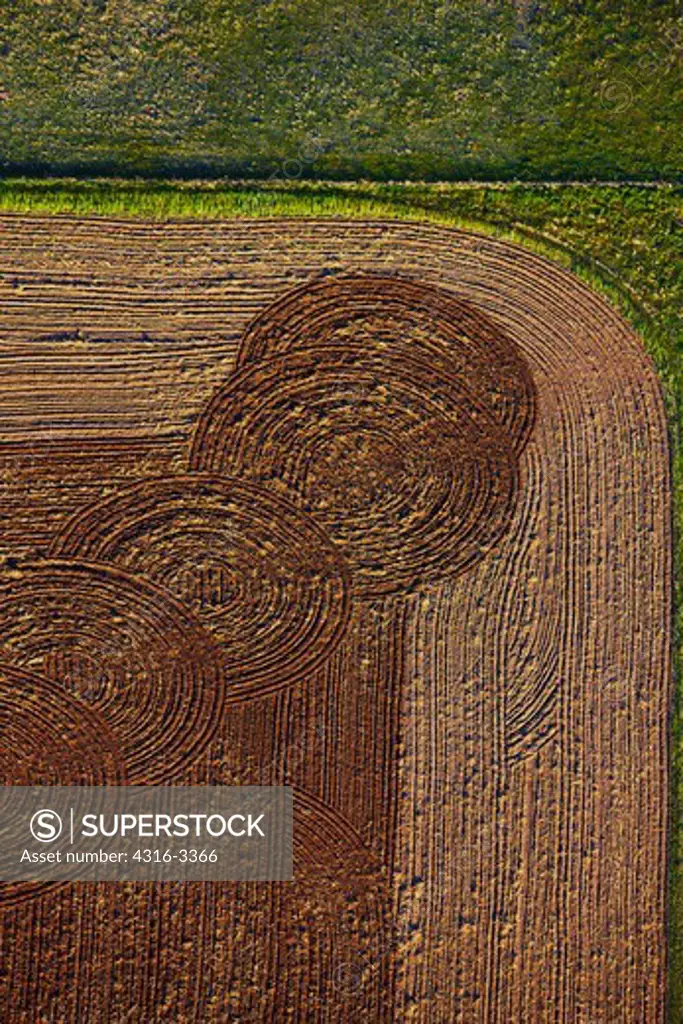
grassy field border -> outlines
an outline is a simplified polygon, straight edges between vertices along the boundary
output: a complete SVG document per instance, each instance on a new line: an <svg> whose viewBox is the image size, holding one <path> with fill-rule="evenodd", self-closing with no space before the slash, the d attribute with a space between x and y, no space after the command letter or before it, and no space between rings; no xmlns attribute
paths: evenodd
<svg viewBox="0 0 683 1024"><path fill-rule="evenodd" d="M0 167L6 175L122 176L265 179L285 166L285 174L316 180L554 180L680 180L683 156L679 126L683 104L676 71L683 47L680 0L643 0L637 3L506 0L423 0L413 3L331 0L88 0L9 0L0 6Z"/></svg>
<svg viewBox="0 0 683 1024"><path fill-rule="evenodd" d="M659 372L669 419L674 490L675 586L674 656L676 691L671 717L672 802L669 865L669 1019L672 1024L683 1024L683 686L683 446L681 442L683 419L683 361L679 313L674 302L652 303L635 275L615 269L587 249L581 250L559 232L540 229L534 218L525 217L524 196L531 190L582 190L586 196L613 186L583 184L531 185L464 183L453 185L396 184L301 182L193 182L107 181L0 179L0 212L18 214L100 216L156 220L275 217L334 217L342 219L394 219L426 222L485 233L524 246L569 270L615 305L641 336ZM484 193L511 192L516 217L483 211L479 201ZM673 208L681 197L681 188L662 186L670 191ZM648 255L654 264L658 243L651 237ZM620 239L626 252L630 239Z"/></svg>

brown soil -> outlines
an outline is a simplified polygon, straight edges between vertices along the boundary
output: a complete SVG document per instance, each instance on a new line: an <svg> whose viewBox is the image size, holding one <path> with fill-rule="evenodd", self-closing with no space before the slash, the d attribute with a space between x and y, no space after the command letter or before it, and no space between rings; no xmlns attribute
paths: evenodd
<svg viewBox="0 0 683 1024"><path fill-rule="evenodd" d="M572 276L520 248L433 226L393 223L278 221L152 225L107 220L0 217L0 769L4 783L286 783L295 786L295 882L287 883L0 885L4 962L0 1017L10 1023L408 1021L445 1024L662 1024L664 1012L668 701L670 689L670 481L666 422L658 381L637 337L609 306Z"/></svg>

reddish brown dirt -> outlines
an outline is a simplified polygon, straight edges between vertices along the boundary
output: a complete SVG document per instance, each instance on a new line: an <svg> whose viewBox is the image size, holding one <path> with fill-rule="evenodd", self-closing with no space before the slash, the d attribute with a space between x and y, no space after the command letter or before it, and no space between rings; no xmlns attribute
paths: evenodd
<svg viewBox="0 0 683 1024"><path fill-rule="evenodd" d="M295 786L295 883L0 886L4 968L0 1016L12 1024L267 1021L404 1021L474 1024L662 1024L664 1012L668 704L670 685L670 488L666 423L658 382L639 340L611 308L575 278L520 248L422 224L283 221L153 225L78 219L5 217L0 220L0 759L3 782L285 782Z"/></svg>

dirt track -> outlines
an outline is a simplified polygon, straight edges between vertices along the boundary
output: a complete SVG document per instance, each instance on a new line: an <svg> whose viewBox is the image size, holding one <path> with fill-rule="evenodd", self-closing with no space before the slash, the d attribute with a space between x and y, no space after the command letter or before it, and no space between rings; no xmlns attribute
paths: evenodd
<svg viewBox="0 0 683 1024"><path fill-rule="evenodd" d="M4 729L0 763L7 782L48 771L42 754L84 699L90 709L73 736L71 759L56 746L60 779L292 783L298 787L295 884L85 885L47 892L0 890L7 971L0 1015L10 1022L399 1021L516 1024L661 1024L664 1012L664 930L671 571L669 455L660 385L638 339L610 307L576 279L528 251L455 231L417 224L289 221L150 225L69 219L0 217L0 628L0 714ZM146 640L171 630L188 656L179 677L193 697L188 714L173 718L168 755L153 743L168 694L163 656ZM64 651L57 607L66 592L71 620L89 616L88 640ZM115 592L134 626L112 636L98 610L101 595ZM43 684L50 713L42 737L33 711L16 697L24 679L29 692ZM358 272L391 275L403 285L343 285ZM136 713L139 680L160 689L144 717ZM245 522L255 506L263 513L256 540ZM91 749L99 706L105 743ZM164 517L141 527L163 498ZM231 548L226 564L212 555L221 544ZM76 560L103 562L96 573ZM224 473L238 479L226 495Z"/></svg>

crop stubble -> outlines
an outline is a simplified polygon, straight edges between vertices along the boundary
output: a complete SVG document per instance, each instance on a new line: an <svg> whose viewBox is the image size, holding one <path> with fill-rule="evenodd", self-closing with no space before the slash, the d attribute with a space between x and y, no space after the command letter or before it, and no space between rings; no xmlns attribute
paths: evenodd
<svg viewBox="0 0 683 1024"><path fill-rule="evenodd" d="M2 1012L9 1021L412 1020L430 1022L657 1022L663 1019L670 592L669 475L665 414L655 373L636 336L609 306L569 274L516 246L419 224L292 221L162 224L9 216L1 219L0 318L0 649L4 779L290 783L296 787L295 884L79 884L36 892L33 886L0 888L6 957ZM37 729L36 694L44 694L44 736ZM44 743L54 744L54 763L45 764ZM167 748L154 737L170 723Z"/></svg>

